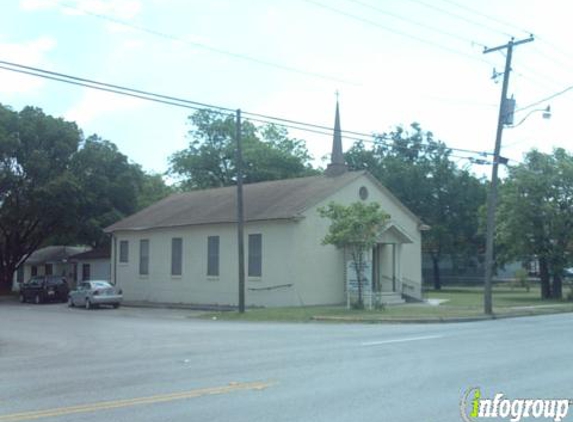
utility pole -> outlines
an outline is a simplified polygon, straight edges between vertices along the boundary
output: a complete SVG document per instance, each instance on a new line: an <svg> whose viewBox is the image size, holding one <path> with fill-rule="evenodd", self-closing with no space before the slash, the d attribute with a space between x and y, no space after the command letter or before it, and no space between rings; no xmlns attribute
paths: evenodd
<svg viewBox="0 0 573 422"><path fill-rule="evenodd" d="M237 224L238 246L238 255L239 307L239 313L245 313L245 278L244 245L244 218L243 195L243 169L241 127L241 109L236 109L236 163L237 185Z"/></svg>
<svg viewBox="0 0 573 422"><path fill-rule="evenodd" d="M515 46L529 42L534 40L533 35L528 38L515 42L513 37L507 44L492 48L485 48L483 52L485 54L506 49L507 51L503 83L500 104L494 152L494 158L493 162L491 184L488 201L487 210L486 246L485 269L484 292L484 312L489 315L493 314L492 299L493 252L494 244L495 220L495 214L497 202L498 170L500 159L501 142L503 130L507 115L506 102L508 101L507 96L513 49Z"/></svg>

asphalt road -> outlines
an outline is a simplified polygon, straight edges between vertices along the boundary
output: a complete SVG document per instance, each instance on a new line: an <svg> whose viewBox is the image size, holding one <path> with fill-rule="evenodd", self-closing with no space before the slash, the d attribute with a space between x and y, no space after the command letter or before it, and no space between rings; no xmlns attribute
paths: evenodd
<svg viewBox="0 0 573 422"><path fill-rule="evenodd" d="M2 302L0 308L0 422L29 421L113 421L124 422L171 421L325 421L408 421L439 422L460 420L460 398L469 387L481 387L483 395L492 396L499 391L512 398L573 398L572 331L573 316L568 314L455 324L397 325L296 324L224 322L189 318L190 311L124 308L95 310L69 309L64 305L25 305ZM565 420L573 420L573 410Z"/></svg>

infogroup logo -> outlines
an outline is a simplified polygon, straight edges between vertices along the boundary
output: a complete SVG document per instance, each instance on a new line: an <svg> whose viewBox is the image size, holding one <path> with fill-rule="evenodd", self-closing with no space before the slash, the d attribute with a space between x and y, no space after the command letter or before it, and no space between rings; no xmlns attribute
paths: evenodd
<svg viewBox="0 0 573 422"><path fill-rule="evenodd" d="M475 422L481 419L508 419L512 422L518 422L525 418L544 419L552 420L555 422L561 422L567 415L571 404L571 399L544 399L534 398L524 399L520 398L516 399L509 399L502 393L497 393L491 398L483 398L481 390L479 387L468 388L463 395L460 402L460 410L462 418L465 422Z"/></svg>

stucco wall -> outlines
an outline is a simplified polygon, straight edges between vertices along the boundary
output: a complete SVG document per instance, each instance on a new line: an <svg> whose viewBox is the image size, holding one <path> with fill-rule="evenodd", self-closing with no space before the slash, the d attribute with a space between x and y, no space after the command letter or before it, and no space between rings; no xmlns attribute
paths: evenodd
<svg viewBox="0 0 573 422"><path fill-rule="evenodd" d="M117 270L117 283L123 290L125 300L173 303L236 305L238 301L238 259L236 226L228 224L186 227L178 229L168 229L132 232L120 232L115 234L117 241L113 243L118 249L121 240L127 240L129 244L129 262L112 265ZM248 268L248 235L260 233L262 237L263 250L262 259L262 277L246 277L246 300L249 305L285 306L294 304L296 296L292 288L273 288L278 286L292 283L293 276L292 257L293 244L292 239L292 226L297 223L288 221L274 222L248 223L245 228L245 272ZM219 277L207 276L207 236L219 236ZM171 276L171 240L175 237L182 237L183 246L182 276ZM150 256L148 276L139 275L139 243L140 239L149 239ZM119 254L112 253L112 257L116 256L119 261ZM250 288L261 289L256 291L249 290Z"/></svg>
<svg viewBox="0 0 573 422"><path fill-rule="evenodd" d="M84 264L90 264L90 280L104 280L111 281L111 264L109 259L92 259L90 260L81 260L77 262L77 282L83 281L82 276L83 275L82 268Z"/></svg>
<svg viewBox="0 0 573 422"><path fill-rule="evenodd" d="M249 223L245 227L245 269L248 269L248 234L262 233L262 278L247 278L246 300L248 305L271 306L289 306L345 303L345 263L343 252L330 245L322 245L321 242L327 232L330 221L319 216L316 209L332 201L347 204L361 200L358 193L361 186L369 190L368 202L377 201L391 217L393 222L415 242L402 246L402 275L421 287L421 239L417 219L404 211L369 178L363 176L331 196L305 211L300 219ZM238 273L237 234L235 224L219 224L144 231L115 232L114 248L119 248L121 240L129 241L129 263L112 263L112 270L117 270L116 283L123 289L125 300L173 303L234 305L238 303ZM207 277L207 236L220 236L219 277ZM171 276L171 240L180 236L183 240L183 267L181 276ZM149 239L150 252L149 275L139 276L139 243L140 239ZM119 253L112 250L112 256L119 260Z"/></svg>
<svg viewBox="0 0 573 422"><path fill-rule="evenodd" d="M299 289L303 299L307 304L330 303L342 303L345 299L345 266L342 252L329 245L321 245L321 240L327 232L330 221L319 216L317 208L327 205L330 201L347 205L361 200L359 196L359 189L363 186L367 188L369 194L366 203L378 202L383 210L390 215L391 221L400 227L414 242L410 244L403 244L401 252L401 276L416 286L415 296L421 297L421 234L418 227L419 221L413 216L408 213L384 192L369 177L364 176L351 183L339 191L308 210L304 214L304 218L297 227L297 254L296 258L298 277L301 281ZM387 272L382 268L383 273Z"/></svg>
<svg viewBox="0 0 573 422"><path fill-rule="evenodd" d="M72 280L73 273L71 264L69 263L64 264L58 263L52 263L52 275L62 275L66 277L68 281ZM24 268L23 279L25 281L29 280L32 276L32 272L31 270L33 265L28 264L24 264L23 267ZM12 291L19 291L19 284L17 278L17 270L13 275L13 280ZM37 275L40 276L45 275L45 267L44 263L39 265L35 265L37 269Z"/></svg>

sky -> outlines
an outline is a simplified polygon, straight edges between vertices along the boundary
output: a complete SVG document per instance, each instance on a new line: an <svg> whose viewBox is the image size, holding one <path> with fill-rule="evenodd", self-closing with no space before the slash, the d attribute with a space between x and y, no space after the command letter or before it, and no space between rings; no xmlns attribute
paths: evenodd
<svg viewBox="0 0 573 422"><path fill-rule="evenodd" d="M573 90L541 102L573 85L573 27L570 23L570 6L563 0L305 0L5 0L0 18L0 60L11 62L224 107L333 127L337 91L339 96L342 129L363 133L384 132L416 122L450 147L493 152L501 91L501 78L492 79L493 71L503 72L506 50L484 54L484 47L496 47L534 35L535 41L515 46L508 94L516 99L518 109L540 102L515 114L516 127L504 129L501 155L510 158L513 164L523 161L523 154L533 148L549 153L555 146L573 150L569 120L573 113ZM28 105L42 108L45 113L77 122L86 137L94 133L115 143L124 154L150 172L166 173L171 154L187 147L190 111L20 74L0 69L0 103L18 110ZM330 152L332 140L327 136L291 130L290 135L305 139L317 165ZM454 161L479 175L488 175L492 166L478 165L460 157L478 155L453 151ZM551 119L544 119L541 110L550 105ZM343 148L349 148L354 140L345 138Z"/></svg>

